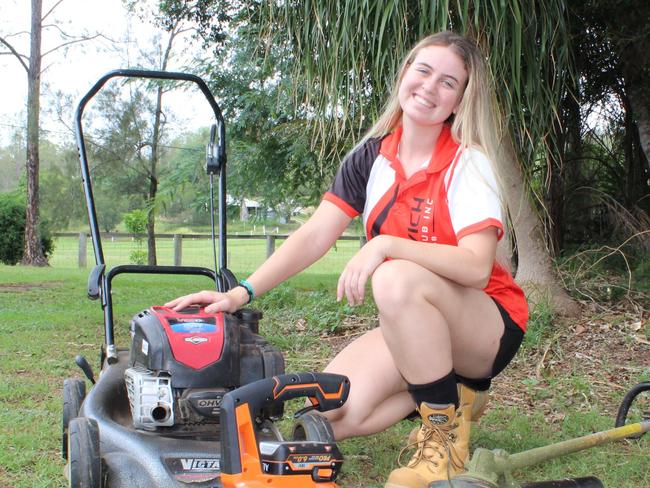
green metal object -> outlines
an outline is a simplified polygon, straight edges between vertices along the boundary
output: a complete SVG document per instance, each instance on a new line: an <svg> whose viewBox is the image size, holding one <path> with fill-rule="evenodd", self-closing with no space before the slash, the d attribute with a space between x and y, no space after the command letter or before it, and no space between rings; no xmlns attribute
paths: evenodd
<svg viewBox="0 0 650 488"><path fill-rule="evenodd" d="M451 480L438 481L430 484L429 488L526 488L512 477L512 472L530 466L555 458L621 439L642 435L650 430L650 419L612 429L513 454L509 454L501 449L489 450L481 448L477 448L468 464L466 473ZM583 484L558 484L554 486L594 487L598 485L586 478ZM535 484L527 485L532 488Z"/></svg>

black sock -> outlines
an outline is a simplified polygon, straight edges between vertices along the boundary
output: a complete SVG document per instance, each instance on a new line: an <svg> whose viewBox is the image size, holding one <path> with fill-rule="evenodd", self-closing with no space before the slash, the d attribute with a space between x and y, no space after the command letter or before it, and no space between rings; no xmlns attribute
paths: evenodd
<svg viewBox="0 0 650 488"><path fill-rule="evenodd" d="M410 394L418 406L423 402L435 404L446 404L453 403L457 408L459 404L456 376L453 369L449 374L431 383L415 385L409 383L407 389Z"/></svg>
<svg viewBox="0 0 650 488"><path fill-rule="evenodd" d="M491 379L489 378L477 379L467 378L460 375L456 374L457 383L460 383L476 391L486 391L490 389L491 383Z"/></svg>

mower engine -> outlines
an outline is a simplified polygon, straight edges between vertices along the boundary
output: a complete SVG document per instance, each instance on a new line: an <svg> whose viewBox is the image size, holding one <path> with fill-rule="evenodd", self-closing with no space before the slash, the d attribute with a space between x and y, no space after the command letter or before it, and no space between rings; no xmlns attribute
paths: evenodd
<svg viewBox="0 0 650 488"><path fill-rule="evenodd" d="M130 325L132 341L130 352L129 368L124 373L134 428L152 431L164 431L169 434L213 437L219 435L215 425L219 423L222 397L231 390L257 380L284 373L284 362L282 353L257 334L261 313L253 310L242 310L233 315L221 313L207 314L203 310L193 306L180 312L164 307L155 306L136 315ZM282 416L282 404L264 413L267 418L275 419Z"/></svg>

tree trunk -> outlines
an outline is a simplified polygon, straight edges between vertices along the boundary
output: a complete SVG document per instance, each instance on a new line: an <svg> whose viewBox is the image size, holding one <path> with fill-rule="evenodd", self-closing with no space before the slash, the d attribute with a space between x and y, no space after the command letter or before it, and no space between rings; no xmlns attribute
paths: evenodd
<svg viewBox="0 0 650 488"><path fill-rule="evenodd" d="M557 257L564 248L567 231L567 218L568 210L575 202L576 198L572 191L578 176L582 152L580 106L577 99L578 87L573 85L563 97L560 110L562 119L554 121L549 139L549 145L552 154L547 157L547 167L550 171L548 192L546 196L545 204L548 209L548 228L552 250L551 255Z"/></svg>
<svg viewBox="0 0 650 488"><path fill-rule="evenodd" d="M147 208L147 237L148 265L156 265L157 263L156 245L155 238L155 196L157 192L157 179L154 177L150 177L149 184L149 188Z"/></svg>
<svg viewBox="0 0 650 488"><path fill-rule="evenodd" d="M650 171L650 90L647 81L650 70L650 54L647 48L647 41L650 37L645 20L640 22L636 14L628 10L627 14L634 17L626 20L624 24L616 24L618 37L616 39L615 45L619 60L624 81L625 92L637 126L640 144ZM647 13L650 9L643 7L647 18Z"/></svg>
<svg viewBox="0 0 650 488"><path fill-rule="evenodd" d="M563 241L565 222L565 168L564 163L566 156L566 142L563 128L559 121L555 120L553 124L553 130L549 136L552 153L547 155L546 167L549 174L549 182L545 199L545 204L548 210L547 221L547 225L552 255L558 255L563 245Z"/></svg>
<svg viewBox="0 0 650 488"><path fill-rule="evenodd" d="M240 205L240 221L248 221L249 217L249 214L248 209L246 203L246 198L242 197Z"/></svg>
<svg viewBox="0 0 650 488"><path fill-rule="evenodd" d="M155 219L156 199L158 182L157 177L157 169L160 156L160 146L162 115L162 99L164 91L162 86L158 84L151 149L151 155L149 173L150 182L147 203L148 214L147 229L148 236L147 240L148 244L148 265L157 265L157 259L155 241ZM166 70L170 56L174 39L179 32L179 25L177 22L171 29L166 49L163 55L161 68L162 72Z"/></svg>
<svg viewBox="0 0 650 488"><path fill-rule="evenodd" d="M30 61L28 75L27 130L27 152L26 161L27 197L24 247L22 265L44 266L48 264L42 250L38 228L39 220L39 132L40 98L41 52L42 10L42 0L32 0L31 35Z"/></svg>
<svg viewBox="0 0 650 488"><path fill-rule="evenodd" d="M508 206L516 239L518 254L518 265L515 277L517 281L526 291L529 302L533 305L543 300L548 299L556 312L566 315L574 316L578 314L580 309L577 303L569 297L565 290L560 286L546 242L541 225L541 220L535 212L526 192L521 169L518 164L512 145L504 144L503 153L499 161L505 199Z"/></svg>
<svg viewBox="0 0 650 488"><path fill-rule="evenodd" d="M634 83L626 83L626 91L629 102L632 109L638 130L640 144L648 164L648 171L650 171L650 97L647 93L647 89Z"/></svg>
<svg viewBox="0 0 650 488"><path fill-rule="evenodd" d="M155 215L157 188L157 169L159 157L159 146L160 130L162 107L162 94L163 90L160 85L157 90L157 96L153 132L153 139L151 147L151 154L149 174L149 190L147 200L147 230L148 236L147 240L148 246L148 265L157 265L157 260L155 240Z"/></svg>

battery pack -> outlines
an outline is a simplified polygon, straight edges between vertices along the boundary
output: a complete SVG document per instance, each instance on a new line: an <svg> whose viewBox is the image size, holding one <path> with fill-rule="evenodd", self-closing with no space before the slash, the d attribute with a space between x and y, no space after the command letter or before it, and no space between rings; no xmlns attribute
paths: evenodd
<svg viewBox="0 0 650 488"><path fill-rule="evenodd" d="M320 482L327 482L334 481L343 463L343 458L336 444L325 442L283 441L264 441L259 444L259 448L261 457L262 471L267 474L274 475L310 475L313 481Z"/></svg>

